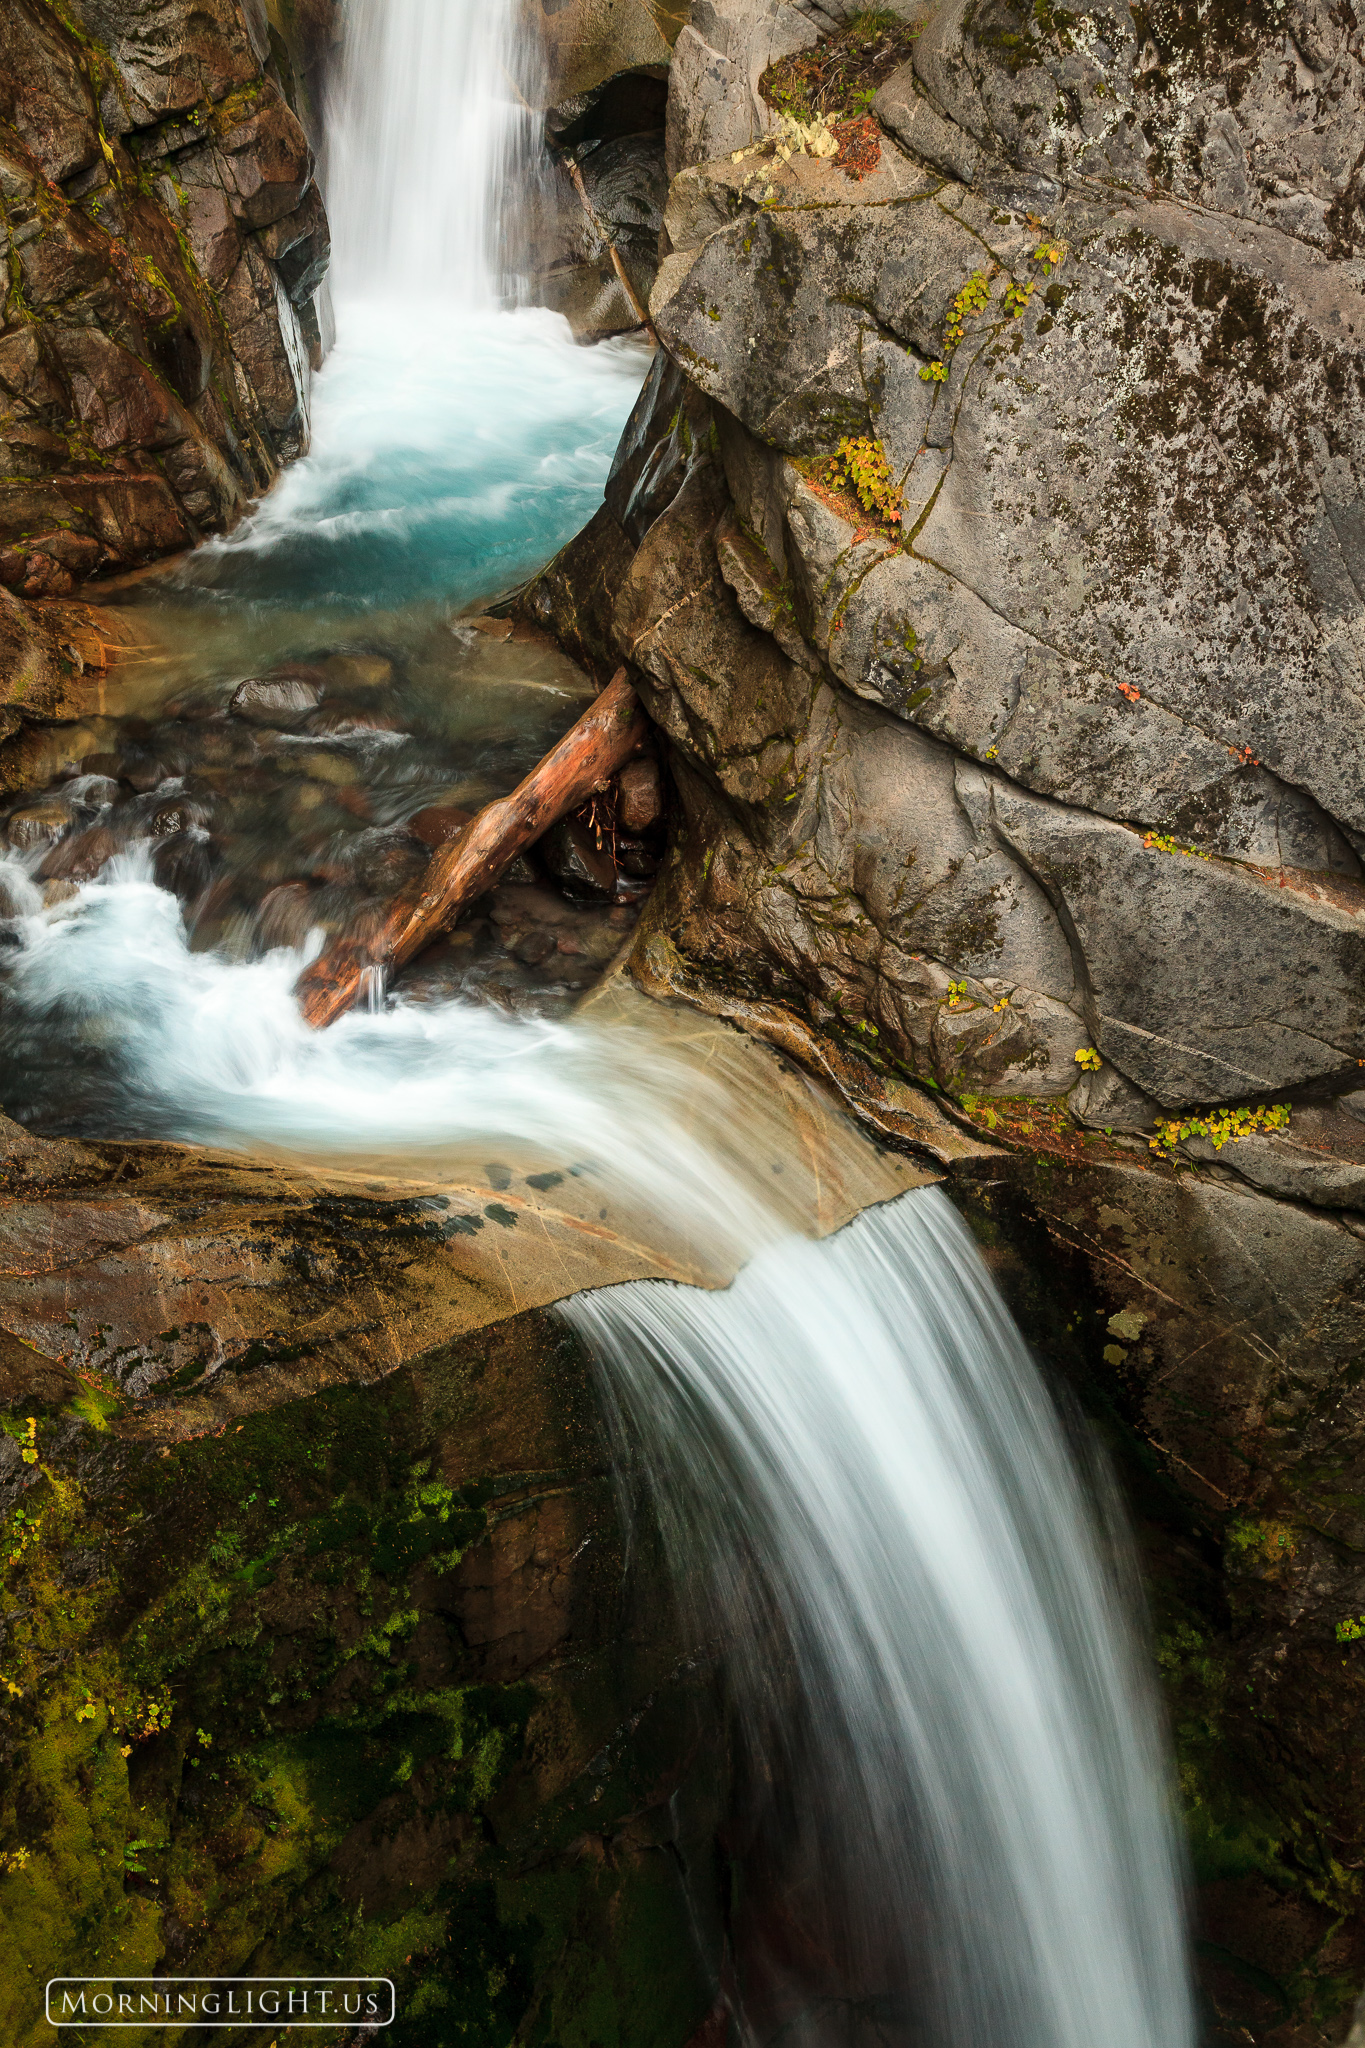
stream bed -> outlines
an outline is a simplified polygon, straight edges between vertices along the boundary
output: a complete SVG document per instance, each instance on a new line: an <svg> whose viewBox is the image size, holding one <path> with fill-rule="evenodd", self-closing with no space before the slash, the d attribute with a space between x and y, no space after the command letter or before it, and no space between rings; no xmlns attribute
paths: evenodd
<svg viewBox="0 0 1365 2048"><path fill-rule="evenodd" d="M112 675L104 713L53 731L50 781L12 796L0 816L0 1095L12 1116L51 1132L208 1137L202 1084L173 1085L208 1043L195 1006L257 1012L264 978L285 997L305 959L339 933L361 934L474 811L510 790L591 701L596 686L552 643L478 609L541 565L590 515L649 357L635 340L579 349L558 317L541 311L461 313L445 299L424 299L384 311L365 298L342 306L339 342L314 387L314 445L238 532L116 592L138 648ZM398 1003L475 1002L529 1017L563 1016L628 940L660 848L657 805L632 836L613 817L590 832L566 830L514 866L501 886L400 978ZM261 1071L239 1061L242 1088L276 1080L278 1056L262 1055ZM156 1083L133 1047L160 1066Z"/></svg>

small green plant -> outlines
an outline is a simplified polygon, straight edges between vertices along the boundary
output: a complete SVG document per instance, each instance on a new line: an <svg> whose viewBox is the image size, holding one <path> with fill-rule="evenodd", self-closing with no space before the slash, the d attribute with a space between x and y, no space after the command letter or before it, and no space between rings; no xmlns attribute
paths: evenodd
<svg viewBox="0 0 1365 2048"><path fill-rule="evenodd" d="M1206 1112L1202 1117L1180 1120L1157 1120L1156 1134L1149 1142L1151 1151L1167 1157L1182 1140L1194 1136L1206 1138L1218 1151L1228 1142L1236 1142L1259 1133L1287 1128L1290 1120L1290 1104L1281 1103L1270 1105L1243 1106Z"/></svg>
<svg viewBox="0 0 1365 2048"><path fill-rule="evenodd" d="M1210 859L1209 854L1193 847L1180 844L1173 837L1149 831L1144 837L1143 844L1145 849L1160 851L1167 854Z"/></svg>
<svg viewBox="0 0 1365 2048"><path fill-rule="evenodd" d="M946 318L941 358L920 368L919 375L922 381L944 381L948 375L947 361L964 337L966 321L985 310L989 302L991 273L981 270L973 273L955 295Z"/></svg>
<svg viewBox="0 0 1365 2048"><path fill-rule="evenodd" d="M986 310L989 303L991 281L998 273L998 266L992 265L989 269L975 271L954 297L946 319L941 357L921 367L918 373L923 382L941 382L947 379L949 358L963 339L967 320ZM1039 282L1035 278L1011 279L1004 295L1004 312L1007 319L1020 319L1031 302ZM1031 251L1031 261L1039 265L1045 277L1050 277L1064 262L1066 251L1064 243L1047 237ZM1042 226L1032 215L1029 222L1036 233Z"/></svg>
<svg viewBox="0 0 1365 2048"><path fill-rule="evenodd" d="M1347 1643L1365 1638L1365 1615L1358 1618L1348 1618L1336 1623L1335 1634L1338 1643Z"/></svg>
<svg viewBox="0 0 1365 2048"><path fill-rule="evenodd" d="M967 993L967 981L963 980L949 981L947 993L947 1000L950 1006L966 999Z"/></svg>
<svg viewBox="0 0 1365 2048"><path fill-rule="evenodd" d="M94 1719L99 1711L98 1705L87 1688L84 1702L75 1711L75 1718L78 1723Z"/></svg>
<svg viewBox="0 0 1365 2048"><path fill-rule="evenodd" d="M110 1715L111 1725L115 1731L130 1737L129 1750L132 1742L142 1742L165 1731L172 1719L173 1705L169 1691L164 1686L160 1692L143 1696L135 1695L129 1700L111 1702Z"/></svg>
<svg viewBox="0 0 1365 2048"><path fill-rule="evenodd" d="M36 1442L37 1423L35 1417L28 1417L26 1421L25 1435L22 1441L21 1457L24 1463L32 1465L38 1462Z"/></svg>
<svg viewBox="0 0 1365 2048"><path fill-rule="evenodd" d="M1102 1065L1102 1059L1097 1050L1091 1047L1086 1047L1077 1051L1074 1055L1075 1062L1086 1072L1098 1071Z"/></svg>
<svg viewBox="0 0 1365 2048"><path fill-rule="evenodd" d="M902 521L903 490L894 481L882 444L867 437L844 437L831 460L827 480L836 488L851 488L866 511L873 512L884 524L895 525Z"/></svg>
<svg viewBox="0 0 1365 2048"><path fill-rule="evenodd" d="M29 1550L39 1542L41 1531L41 1518L20 1507L13 1511L6 1534L7 1545L6 1562L11 1566L18 1564Z"/></svg>
<svg viewBox="0 0 1365 2048"><path fill-rule="evenodd" d="M1292 1525L1278 1520L1260 1521L1253 1518L1237 1517L1228 1526L1225 1537L1226 1546L1231 1556L1251 1559L1271 1567L1287 1562L1298 1553L1298 1533Z"/></svg>

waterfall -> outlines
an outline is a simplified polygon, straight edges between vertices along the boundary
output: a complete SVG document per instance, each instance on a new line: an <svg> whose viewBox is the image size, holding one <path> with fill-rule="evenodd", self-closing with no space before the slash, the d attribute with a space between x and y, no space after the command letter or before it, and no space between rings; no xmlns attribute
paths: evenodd
<svg viewBox="0 0 1365 2048"><path fill-rule="evenodd" d="M699 1617L720 1622L751 1746L753 1781L776 1788L750 1842L753 1868L776 1865L782 1941L765 1934L761 1896L741 1948L741 1993L759 2009L752 2038L807 2044L912 2042L946 2048L1188 2048L1194 2037L1179 1903L1180 1865L1153 1702L1066 1443L1031 1361L951 1206L933 1189L908 1194L816 1247L791 1239L763 1248L724 1294L646 1282L575 1297L560 1309L593 1349L623 1455L643 1460L674 1571Z"/></svg>
<svg viewBox="0 0 1365 2048"><path fill-rule="evenodd" d="M527 253L514 249L510 226L539 163L535 45L521 32L518 0L345 0L344 44L328 97L325 181L332 232L336 341L313 386L311 448L234 533L197 550L177 576L182 587L288 606L302 602L342 613L430 600L464 608L504 592L543 565L594 513L622 427L648 367L648 354L634 337L580 349L565 319L543 307L519 306Z"/></svg>
<svg viewBox="0 0 1365 2048"><path fill-rule="evenodd" d="M341 76L328 105L327 189L334 239L333 279L338 298L384 294L448 297L470 310L496 304L502 295L499 242L507 189L517 166L530 153L534 122L524 94L526 51L517 38L517 0L347 0Z"/></svg>

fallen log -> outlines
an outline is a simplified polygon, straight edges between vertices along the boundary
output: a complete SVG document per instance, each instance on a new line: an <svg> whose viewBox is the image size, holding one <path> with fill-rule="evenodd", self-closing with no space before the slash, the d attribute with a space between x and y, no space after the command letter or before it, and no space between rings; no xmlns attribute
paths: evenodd
<svg viewBox="0 0 1365 2048"><path fill-rule="evenodd" d="M395 900L370 939L343 938L330 945L300 977L296 987L305 1020L316 1029L330 1024L378 984L385 972L402 966L453 924L470 903L493 886L516 856L563 816L604 786L641 744L648 724L622 667L592 705L509 796L487 805L461 833L432 856L416 900L409 894Z"/></svg>

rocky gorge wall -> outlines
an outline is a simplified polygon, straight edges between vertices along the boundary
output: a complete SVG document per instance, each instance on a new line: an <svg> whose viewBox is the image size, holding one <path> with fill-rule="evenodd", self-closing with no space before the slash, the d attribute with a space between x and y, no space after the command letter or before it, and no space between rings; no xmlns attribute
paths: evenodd
<svg viewBox="0 0 1365 2048"><path fill-rule="evenodd" d="M0 24L0 219L7 261L0 319L0 587L31 598L63 596L76 584L175 552L230 526L307 441L307 377L322 352L317 296L328 263L328 228L315 173L316 68L329 27L328 10L293 0L218 0L193 8L174 0L136 9L99 0L54 7L41 0L13 0Z"/></svg>
<svg viewBox="0 0 1365 2048"><path fill-rule="evenodd" d="M303 1176L157 1145L94 1147L35 1139L0 1119L0 1489L5 1511L0 1912L15 1968L0 1998L0 2032L14 2045L46 2039L42 1982L104 1963L131 1973L331 1970L394 1977L408 2042L507 2041L523 2021L548 2041L682 2042L712 1999L694 1933L727 1772L713 1665L681 1633L646 1522L627 1556L587 1362L568 1330L534 1308L548 1252L519 1181L490 1203L370 1196ZM480 1255L479 1231L504 1240L490 1263L522 1274L508 1294ZM619 1275L641 1269L622 1247Z"/></svg>
<svg viewBox="0 0 1365 2048"><path fill-rule="evenodd" d="M947 1169L1027 1330L1101 1423L1138 1507L1200 1893L1198 1940L1211 2041L1340 2042L1365 1969L1357 1869L1365 1842L1361 1673L1365 1168L1361 987L1365 832L1358 778L1365 545L1360 39L1354 16L1316 7L1056 10L973 0L863 14L743 0L698 0L674 50L667 117L669 193L650 317L662 346L596 520L518 603L599 670L626 657L668 746L675 797L670 860L634 950L637 979L762 1030L837 1085L864 1119L912 1146L927 1101L990 1148ZM915 29L893 71L857 56Z"/></svg>

